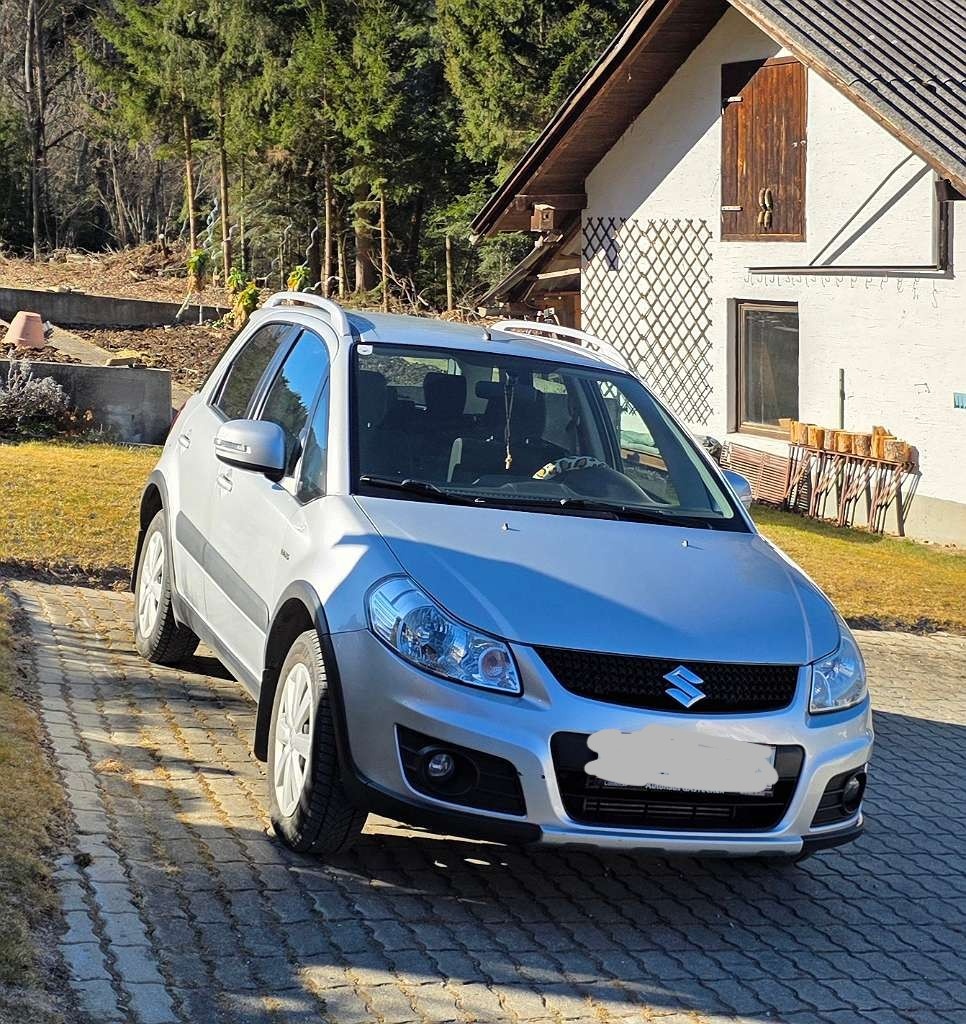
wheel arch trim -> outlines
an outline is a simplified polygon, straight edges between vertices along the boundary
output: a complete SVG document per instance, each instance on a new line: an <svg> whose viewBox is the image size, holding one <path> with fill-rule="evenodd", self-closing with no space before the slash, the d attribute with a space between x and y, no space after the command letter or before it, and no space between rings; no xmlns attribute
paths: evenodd
<svg viewBox="0 0 966 1024"><path fill-rule="evenodd" d="M283 623L286 608L296 603L301 605L318 634L325 664L327 680L332 696L338 761L342 772L350 765L347 727L342 696L341 681L324 606L313 586L304 580L297 580L290 583L279 597L271 617L265 648L253 744L253 751L257 759L266 762L268 755L268 739L275 696L279 680L279 672L284 656L279 657L273 647L276 637L285 635Z"/></svg>
<svg viewBox="0 0 966 1024"><path fill-rule="evenodd" d="M138 566L145 536L147 529L157 512L162 509L167 512L170 508L166 483L160 471L155 469L150 474L142 492L139 504L139 526L135 546L130 583L130 589L132 593L136 591ZM171 528L170 521L167 525L167 542L170 551ZM156 503L152 498L156 493L161 502L155 507ZM174 582L173 559L171 563L172 585ZM154 508L149 517L147 512Z"/></svg>

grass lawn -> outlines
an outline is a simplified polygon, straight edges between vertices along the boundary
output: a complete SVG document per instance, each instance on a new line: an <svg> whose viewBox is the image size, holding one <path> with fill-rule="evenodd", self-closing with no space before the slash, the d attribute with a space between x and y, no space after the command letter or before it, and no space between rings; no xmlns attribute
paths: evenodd
<svg viewBox="0 0 966 1024"><path fill-rule="evenodd" d="M28 442L15 444L0 444L0 575L5 564L13 568L92 577L105 581L121 580L128 574L136 537L140 491L161 450L154 448L131 448L111 445Z"/></svg>
<svg viewBox="0 0 966 1024"><path fill-rule="evenodd" d="M139 492L159 453L155 448L136 449L105 445L32 443L0 445L0 569L51 571L55 574L85 575L107 582L123 580L129 572L136 531ZM757 506L754 515L762 531L792 557L830 596L852 624L902 628L966 630L966 553L835 527Z"/></svg>
<svg viewBox="0 0 966 1024"><path fill-rule="evenodd" d="M30 935L38 929L48 927L47 916L57 904L47 860L64 809L61 789L41 747L41 734L38 719L18 686L14 665L9 603L0 594L0 782L0 1021L22 1023L59 1020L42 989L39 974L38 940Z"/></svg>
<svg viewBox="0 0 966 1024"><path fill-rule="evenodd" d="M943 548L885 536L878 536L854 529L846 529L757 505L753 515L761 531L803 568L828 595L851 624L889 628L940 629L966 633L966 550Z"/></svg>

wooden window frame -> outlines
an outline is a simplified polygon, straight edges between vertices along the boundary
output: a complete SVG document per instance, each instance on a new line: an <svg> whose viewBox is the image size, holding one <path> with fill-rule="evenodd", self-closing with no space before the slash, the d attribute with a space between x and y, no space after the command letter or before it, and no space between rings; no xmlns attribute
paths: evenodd
<svg viewBox="0 0 966 1024"><path fill-rule="evenodd" d="M799 314L799 303L795 301L774 301L750 299L735 299L734 303L735 315L735 388L736 432L788 441L789 433L778 426L745 419L744 373L745 365L745 346L746 338L743 311L748 308L759 310L777 312L786 312L792 310ZM801 333L799 329L799 358L801 354ZM799 400L800 398L800 379L799 381Z"/></svg>
<svg viewBox="0 0 966 1024"><path fill-rule="evenodd" d="M807 220L807 161L808 150L806 144L804 165L802 169L802 197L801 222L802 228L800 232L780 234L767 232L763 234L731 231L726 230L726 221L727 213L723 207L731 204L733 197L726 197L724 193L725 173L726 139L724 129L724 113L726 105L726 98L722 89L722 137L720 151L721 197L720 232L720 240L728 242L806 242ZM804 75L803 115L807 139L808 111L808 67L794 55L757 60L729 62L721 65L721 81L723 87L724 75L724 68L732 64L758 64L759 68L790 64L801 64Z"/></svg>

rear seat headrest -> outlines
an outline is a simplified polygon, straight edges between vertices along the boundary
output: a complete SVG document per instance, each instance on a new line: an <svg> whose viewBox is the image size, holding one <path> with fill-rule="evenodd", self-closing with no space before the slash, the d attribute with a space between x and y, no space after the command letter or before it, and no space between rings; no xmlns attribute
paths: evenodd
<svg viewBox="0 0 966 1024"><path fill-rule="evenodd" d="M426 374L423 381L424 400L427 412L433 417L457 417L465 411L467 389L465 376L432 371Z"/></svg>

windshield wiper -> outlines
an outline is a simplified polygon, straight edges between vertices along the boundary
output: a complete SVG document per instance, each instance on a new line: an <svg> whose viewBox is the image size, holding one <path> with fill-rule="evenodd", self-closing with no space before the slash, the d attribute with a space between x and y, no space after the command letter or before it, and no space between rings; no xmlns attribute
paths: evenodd
<svg viewBox="0 0 966 1024"><path fill-rule="evenodd" d="M359 477L359 482L373 486L429 496L453 503L471 505L485 504L485 499L468 496L448 491L429 481L412 478L401 479L368 474Z"/></svg>
<svg viewBox="0 0 966 1024"><path fill-rule="evenodd" d="M615 504L582 498L562 498L558 503L562 508L606 513L610 513L616 518L644 522L677 525L693 525L693 517L683 517L657 508L653 509L623 504Z"/></svg>

